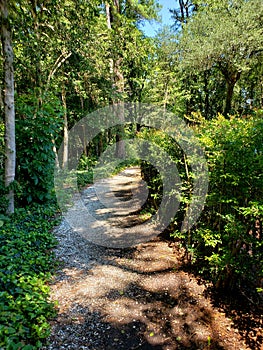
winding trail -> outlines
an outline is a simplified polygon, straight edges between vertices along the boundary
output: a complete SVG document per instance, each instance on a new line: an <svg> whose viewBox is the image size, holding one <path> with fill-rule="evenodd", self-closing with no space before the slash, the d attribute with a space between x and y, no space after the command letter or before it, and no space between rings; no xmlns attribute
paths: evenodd
<svg viewBox="0 0 263 350"><path fill-rule="evenodd" d="M136 211L146 199L148 193L145 185L140 177L140 168L130 168L107 181L92 185L82 192L82 204L76 202L68 217L71 222L79 223L74 231L65 219L54 232L59 243L55 251L57 258L61 261L61 265L51 285L52 299L58 301L58 316L52 322L52 329L48 345L42 348L46 350L65 349L110 350L161 349L165 350L184 349L213 349L238 350L247 349L232 321L220 310L216 309L209 298L205 296L206 286L202 284L192 275L181 270L182 254L179 248L157 238L154 231L136 233L136 226L144 226L143 219ZM83 211L83 202L92 216L88 225L85 219L81 224L78 208ZM131 247L126 244L128 240L136 244ZM84 223L86 230L80 230ZM113 242L112 246L107 246L108 242ZM99 241L95 241L99 234ZM99 245L94 243L104 243Z"/></svg>
<svg viewBox="0 0 263 350"><path fill-rule="evenodd" d="M70 207L65 216L66 221L69 223L75 233L79 234L89 241L109 248L124 248L133 246L139 243L148 241L154 238L161 232L157 224L152 220L144 222L138 213L143 203L147 200L148 190L146 183L141 179L139 167L130 167L116 175L107 179L100 179L92 186L87 188L82 195L78 194L75 200L74 205Z"/></svg>

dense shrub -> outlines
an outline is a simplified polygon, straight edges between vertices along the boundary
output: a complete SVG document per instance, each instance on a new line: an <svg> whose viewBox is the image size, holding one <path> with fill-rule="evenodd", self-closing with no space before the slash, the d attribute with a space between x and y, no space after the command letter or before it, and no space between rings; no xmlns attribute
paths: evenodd
<svg viewBox="0 0 263 350"><path fill-rule="evenodd" d="M47 283L54 263L53 256L50 249L55 246L56 242L50 231L56 220L50 218L54 213L54 208L50 207L47 209L35 206L30 208L18 210L11 218L2 218L2 225L0 228L0 348L9 350L20 349L35 349L41 347L41 340L47 337L49 329L48 319L54 315L54 305L49 302L49 290Z"/></svg>
<svg viewBox="0 0 263 350"><path fill-rule="evenodd" d="M209 271L210 276L218 287L234 287L237 281L248 280L252 283L256 283L263 271L262 247L263 195L263 127L262 114L259 112L253 116L227 119L221 116L199 127L200 140L205 147L209 169L210 187L206 205L201 221L196 229L192 234L192 246L197 259L203 261L202 271Z"/></svg>
<svg viewBox="0 0 263 350"><path fill-rule="evenodd" d="M263 266L262 251L263 247L262 236L263 208L263 128L262 113L259 111L252 116L225 118L221 115L210 121L203 121L199 126L193 126L205 151L209 172L209 190L205 208L199 221L191 231L184 234L180 231L182 221L191 198L194 174L191 169L191 164L176 143L162 133L154 130L145 130L141 133L151 141L161 145L176 162L182 183L182 192L180 208L170 227L171 234L179 240L186 249L189 261L199 267L199 271L214 282L217 287L233 288L242 281L247 281L254 286L259 286L260 279L263 274ZM155 207L156 200L161 201L162 192L161 179L158 173L149 163L143 162L142 167L143 176L147 180L150 190L150 194L154 200L150 201L150 206Z"/></svg>
<svg viewBox="0 0 263 350"><path fill-rule="evenodd" d="M163 199L164 192L162 176L161 175L160 170L165 169L163 176L169 179L170 174L169 167L162 155L158 150L155 145L159 146L165 153L169 155L176 165L181 182L180 191L181 189L180 198L180 206L177 212L176 217L172 218L169 228L164 234L169 236L169 229L171 230L175 227L180 227L184 219L184 215L190 199L190 194L192 186L192 175L189 171L189 161L176 140L166 134L160 130L146 128L142 128L141 132L137 136L149 141L149 153L154 160L154 164L152 164L148 161L141 161L141 170L143 179L147 182L149 191L148 199L143 209L153 214L157 211ZM175 196L174 189L173 187L170 194L165 192L166 197L170 198ZM173 184L175 188L177 184ZM166 210L169 211L169 206Z"/></svg>
<svg viewBox="0 0 263 350"><path fill-rule="evenodd" d="M40 103L38 98L33 95L22 95L17 98L16 109L16 130L17 160L16 179L20 186L20 191L15 191L19 197L20 201L27 204L32 202L36 202L40 203L51 199L53 187L54 169L54 161L55 155L53 149L54 143L60 131L63 120L63 110L60 101L55 97L49 96L49 100L46 99Z"/></svg>

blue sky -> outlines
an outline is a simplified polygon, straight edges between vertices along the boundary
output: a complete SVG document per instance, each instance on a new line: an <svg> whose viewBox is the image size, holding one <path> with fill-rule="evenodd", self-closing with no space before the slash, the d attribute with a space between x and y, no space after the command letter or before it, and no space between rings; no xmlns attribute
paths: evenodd
<svg viewBox="0 0 263 350"><path fill-rule="evenodd" d="M158 3L162 5L163 7L161 11L160 10L160 14L162 18L162 24L165 25L172 25L173 23L171 19L171 15L169 11L169 8L174 9L172 8L177 8L177 0L158 0ZM154 21L153 20L150 24L148 21L143 25L145 26L141 26L142 29L147 36L154 36L156 32L162 25Z"/></svg>

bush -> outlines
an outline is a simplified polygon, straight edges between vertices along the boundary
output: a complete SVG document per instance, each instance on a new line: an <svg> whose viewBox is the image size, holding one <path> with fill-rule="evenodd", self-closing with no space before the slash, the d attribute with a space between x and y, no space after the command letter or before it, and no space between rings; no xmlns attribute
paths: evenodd
<svg viewBox="0 0 263 350"><path fill-rule="evenodd" d="M24 209L20 209L10 218L6 218L0 228L0 348L9 350L18 349L35 349L42 346L42 340L47 337L49 330L49 325L46 321L55 314L54 305L48 300L49 296L49 289L47 285L54 262L54 258L50 249L55 246L56 242L53 236L50 232L56 221L51 217L54 215L54 208L47 209L40 206L35 206Z"/></svg>
<svg viewBox="0 0 263 350"><path fill-rule="evenodd" d="M55 97L49 96L49 100L45 99L40 105L39 99L32 94L26 95L27 94L17 97L16 106L16 131L17 159L16 180L21 186L19 199L24 203L29 204L33 202L43 203L50 200L52 196L54 173L54 161L55 155L53 149L54 143L58 133L60 132L63 121L63 110L60 101Z"/></svg>
<svg viewBox="0 0 263 350"><path fill-rule="evenodd" d="M197 267L202 274L214 282L217 287L233 288L247 280L253 288L260 287L259 282L263 272L263 261L262 257L263 239L262 229L263 215L263 146L262 137L263 131L262 110L251 116L225 118L221 115L210 121L201 121L200 125L193 127L205 151L209 170L209 191L205 207L199 221L191 231L186 233L180 232L180 227L191 199L194 175L191 169L191 160L188 160L175 142L161 132L145 128L139 135L161 146L176 162L182 183L182 191L180 207L169 228L172 236L179 240L186 250L189 261ZM147 205L157 210L162 198L162 180L157 170L147 162L142 162L142 169L143 177L147 181L151 198ZM158 161L158 153L153 157Z"/></svg>
<svg viewBox="0 0 263 350"><path fill-rule="evenodd" d="M210 174L210 187L205 210L198 228L192 233L192 244L198 259L203 261L202 271L209 269L210 276L218 287L234 287L238 281L247 280L254 285L263 271L263 263L261 255L262 248L263 196L263 146L262 139L263 127L262 114L259 112L253 116L227 119L220 115L213 120L202 125L199 129L200 139L205 147Z"/></svg>
<svg viewBox="0 0 263 350"><path fill-rule="evenodd" d="M149 191L149 197L144 207L149 212L153 214L157 211L163 199L164 191L161 173L157 168L161 169L165 169L165 175L166 179L173 178L168 165L155 145L159 146L166 154L168 154L176 165L181 181L181 192L180 197L181 201L179 209L177 212L176 217L172 218L171 223L167 231L164 235L172 228L181 226L184 219L184 214L189 202L192 185L192 178L191 174L188 170L189 166L189 159L186 158L183 151L177 142L172 138L160 130L149 128L142 128L141 132L137 136L149 141L149 149L148 151L154 161L154 165L145 160L141 161L142 178L147 182ZM166 193L165 196L171 199L175 195L173 187L170 193ZM166 209L169 213L169 208ZM173 185L176 187L177 183Z"/></svg>

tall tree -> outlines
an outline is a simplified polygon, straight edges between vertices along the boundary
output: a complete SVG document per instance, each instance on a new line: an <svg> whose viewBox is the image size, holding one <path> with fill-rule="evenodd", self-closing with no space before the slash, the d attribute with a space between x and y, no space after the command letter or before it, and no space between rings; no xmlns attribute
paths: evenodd
<svg viewBox="0 0 263 350"><path fill-rule="evenodd" d="M179 7L175 9L170 9L171 16L174 21L174 23L173 28L176 30L181 29L183 25L187 23L192 13L197 10L198 6L196 2L189 0L179 0L178 3Z"/></svg>
<svg viewBox="0 0 263 350"><path fill-rule="evenodd" d="M15 177L16 155L15 130L15 116L14 93L14 71L13 62L14 58L12 45L11 32L8 11L8 0L0 0L1 24L1 34L2 46L4 61L4 102L5 124L5 186L8 187L14 181ZM9 214L14 212L14 190L10 188L7 196L8 202L7 213Z"/></svg>
<svg viewBox="0 0 263 350"><path fill-rule="evenodd" d="M180 82L180 78L176 68L178 65L178 59L177 52L178 50L176 40L177 39L175 35L168 26L157 33L157 35L154 39L154 43L155 47L149 59L150 67L145 85L146 94L145 92L144 102L151 103L157 103L165 109L178 113L182 102L181 98L183 93L181 90Z"/></svg>
<svg viewBox="0 0 263 350"><path fill-rule="evenodd" d="M126 87L125 74L125 64L129 55L132 53L133 48L127 42L127 38L130 33L138 34L136 32L138 23L146 19L152 19L157 18L158 5L152 0L137 0L133 1L125 0L110 0L105 3L107 23L109 29L111 33L111 39L112 45L111 47L110 68L115 95L112 100L116 105L120 122L120 124L124 123L124 112L122 105L125 98ZM124 158L125 152L124 143L122 139L123 129L122 125L119 125L116 135L116 158ZM130 35L129 42L132 40L132 35Z"/></svg>
<svg viewBox="0 0 263 350"><path fill-rule="evenodd" d="M196 14L192 16L188 22L183 28L182 36L180 40L182 53L182 64L186 67L199 68L199 70L208 70L215 66L220 71L224 78L226 86L225 91L224 115L231 113L231 105L233 97L234 89L242 74L249 71L254 60L257 60L262 55L263 47L263 28L262 24L263 12L263 6L261 0L248 0L230 1L208 0L204 6L201 1Z"/></svg>
<svg viewBox="0 0 263 350"><path fill-rule="evenodd" d="M115 54L110 58L109 65L110 72L112 75L113 86L115 87L117 98L113 99L113 103L116 104L118 117L120 122L120 124L124 123L124 110L121 106L123 102L124 86L124 78L123 73L121 68L122 58L120 54L117 50L113 48ZM119 38L120 34L119 29L120 29L120 25L121 5L119 0L114 0L110 5L107 1L106 5L106 16L108 29L113 33L112 38L114 43L117 38ZM123 129L123 125L119 125L116 135L116 152L115 154L117 158L125 158L125 144L122 139Z"/></svg>

